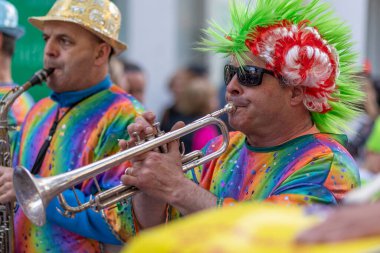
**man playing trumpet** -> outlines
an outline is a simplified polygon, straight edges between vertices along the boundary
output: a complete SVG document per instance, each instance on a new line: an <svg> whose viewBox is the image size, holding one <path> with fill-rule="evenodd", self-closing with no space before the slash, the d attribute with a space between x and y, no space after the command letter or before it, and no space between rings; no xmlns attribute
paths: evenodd
<svg viewBox="0 0 380 253"><path fill-rule="evenodd" d="M354 58L348 39L348 28L330 14L329 7L317 1L306 3L297 0L257 1L255 7L242 1L237 0L230 3L232 24L232 29L225 31L215 24L206 32L212 37L203 41L203 49L220 53L232 59L224 68L224 78L227 86L226 101L236 105L236 111L229 114L229 124L238 131L230 133L230 143L227 152L217 159L192 170L187 175L182 174L178 142L168 144L168 153L149 152L134 159L132 167L127 169L121 181L126 185L136 186L143 192L132 199L135 229L152 227L176 216L187 215L207 208L227 206L240 201L264 201L289 204L321 204L338 205L346 192L359 185L358 167L343 145L347 138L340 134L345 124L356 112L355 104L363 98L358 85L352 78L352 66ZM155 115L146 113L127 128L130 134L137 132L141 138L153 131L152 125ZM208 154L219 147L221 138L216 138L204 147L203 151ZM184 124L178 123L173 128L177 128ZM121 146L126 146L127 142L121 142Z"/></svg>
<svg viewBox="0 0 380 253"><path fill-rule="evenodd" d="M113 54L118 54L125 50L126 46L118 40L120 25L120 11L110 0L92 1L57 0L46 16L29 18L31 24L43 31L43 39L45 40L44 61L45 68L54 68L54 72L46 81L53 95L38 102L32 109L22 127L14 157L14 166L22 165L39 177L46 177L60 174L97 161L118 151L117 139L128 138L125 128L143 111L140 102L111 83L108 73L109 58ZM15 236L16 252L104 252L104 244L121 244L124 235L131 232L125 225L130 218L121 206L103 213L87 210L72 218L66 218L57 211L58 202L56 197L47 208L47 224L42 227L35 226L26 217L20 207L15 214ZM0 168L0 203L15 201L12 179L13 168ZM74 191L68 190L63 193L70 205L77 200L72 192L76 192L81 202L86 202L98 188L92 178L77 186ZM124 170L122 166L112 169L97 177L100 189L107 189L119 184L119 179Z"/></svg>

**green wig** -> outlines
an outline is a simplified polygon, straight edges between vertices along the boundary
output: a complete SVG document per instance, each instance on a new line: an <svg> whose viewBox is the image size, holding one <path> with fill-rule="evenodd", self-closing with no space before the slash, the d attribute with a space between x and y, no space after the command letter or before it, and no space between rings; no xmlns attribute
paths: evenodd
<svg viewBox="0 0 380 253"><path fill-rule="evenodd" d="M229 3L232 27L228 32L214 22L205 32L207 36L200 43L202 51L211 51L222 54L226 57L233 55L241 66L249 60L248 51L264 60L267 68L274 71L279 78L287 85L302 85L305 89L305 95L304 104L310 112L313 121L321 132L339 133L343 130L349 130L347 124L351 120L358 114L360 110L358 105L362 103L364 96L355 74L356 55L352 49L350 29L340 20L334 16L329 5L315 0L306 3L302 0L256 0L255 5L251 1L231 0Z"/></svg>

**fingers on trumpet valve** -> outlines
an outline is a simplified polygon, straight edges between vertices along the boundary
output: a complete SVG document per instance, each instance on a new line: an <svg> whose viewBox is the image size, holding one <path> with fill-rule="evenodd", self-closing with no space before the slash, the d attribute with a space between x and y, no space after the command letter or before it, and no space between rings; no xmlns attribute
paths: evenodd
<svg viewBox="0 0 380 253"><path fill-rule="evenodd" d="M117 139L118 143L119 146L121 150L125 150L129 148L129 144L128 141L127 141L123 139Z"/></svg>
<svg viewBox="0 0 380 253"><path fill-rule="evenodd" d="M134 161L131 167L126 168L124 174L127 175L131 176L135 176L136 172L136 170L142 167L142 161Z"/></svg>
<svg viewBox="0 0 380 253"><path fill-rule="evenodd" d="M150 139L154 138L159 131L156 127L160 124L158 123L151 123L146 120L143 117L139 116L141 117L137 117L135 123L130 124L127 129L129 136L130 134L131 141L133 141L137 144L146 140L150 140Z"/></svg>
<svg viewBox="0 0 380 253"><path fill-rule="evenodd" d="M130 176L132 176L133 172L133 167L127 167L125 170L124 174Z"/></svg>

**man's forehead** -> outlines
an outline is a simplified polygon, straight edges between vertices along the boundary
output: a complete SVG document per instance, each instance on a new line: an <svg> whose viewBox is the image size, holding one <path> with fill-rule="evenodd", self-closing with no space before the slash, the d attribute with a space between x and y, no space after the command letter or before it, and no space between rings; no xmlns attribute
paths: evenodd
<svg viewBox="0 0 380 253"><path fill-rule="evenodd" d="M73 23L60 21L49 21L44 24L43 30L43 34L49 36L66 36L70 37L74 39L84 39L90 41L94 41L99 42L100 40L99 38L89 31L79 25Z"/></svg>
<svg viewBox="0 0 380 253"><path fill-rule="evenodd" d="M244 57L244 61L243 64L239 64L239 63L236 56L231 56L230 60L230 64L235 66L246 65L252 65L265 68L266 66L265 62L260 58L254 55L250 52L247 52Z"/></svg>
<svg viewBox="0 0 380 253"><path fill-rule="evenodd" d="M61 33L63 32L68 34L85 33L89 33L85 29L76 24L70 23L71 22L55 21L48 21L50 22L45 22L43 29L43 32L46 33Z"/></svg>

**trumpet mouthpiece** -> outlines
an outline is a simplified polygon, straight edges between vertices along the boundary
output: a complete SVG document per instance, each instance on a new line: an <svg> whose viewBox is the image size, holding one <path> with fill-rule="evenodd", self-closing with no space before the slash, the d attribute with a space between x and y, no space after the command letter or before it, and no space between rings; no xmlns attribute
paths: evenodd
<svg viewBox="0 0 380 253"><path fill-rule="evenodd" d="M233 113L237 110L236 109L235 105L231 102L229 102L229 103L225 105L225 109L226 109L228 113Z"/></svg>

